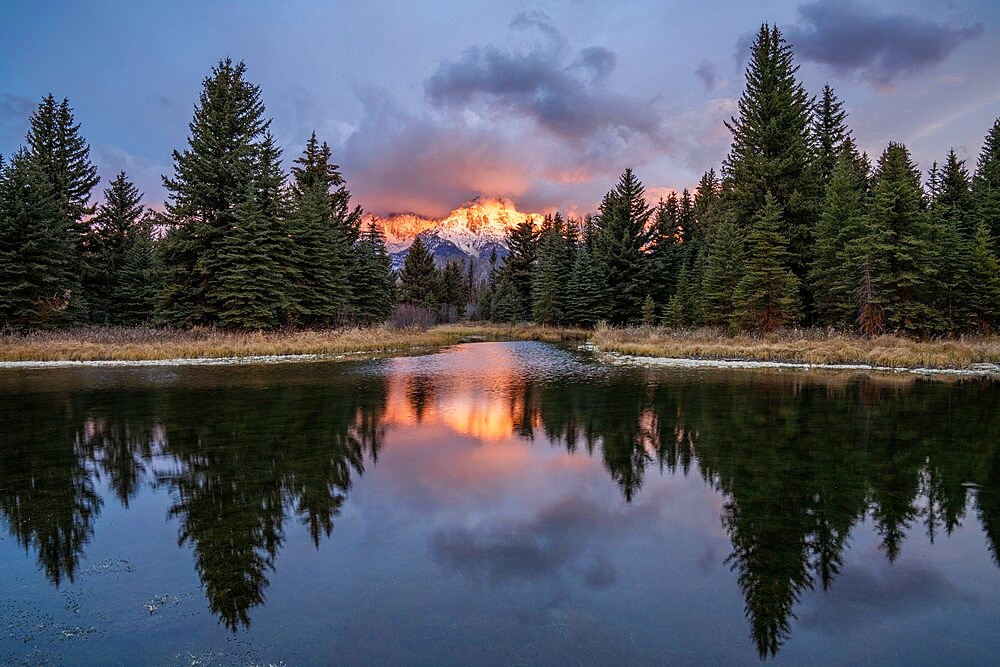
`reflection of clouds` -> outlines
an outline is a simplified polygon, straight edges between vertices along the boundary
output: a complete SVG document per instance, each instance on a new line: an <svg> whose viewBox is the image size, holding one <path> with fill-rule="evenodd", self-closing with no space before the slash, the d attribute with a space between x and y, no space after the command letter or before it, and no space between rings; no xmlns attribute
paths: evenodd
<svg viewBox="0 0 1000 667"><path fill-rule="evenodd" d="M583 584L593 589L604 589L614 584L618 577L617 569L598 548L596 543L606 543L609 537L630 533L654 520L655 510L649 505L624 509L606 507L576 492L547 505L534 517L500 523L490 523L471 528L462 527L440 529L431 538L430 550L433 558L443 566L453 568L465 575L484 577L495 584L551 579L562 573L578 575Z"/></svg>
<svg viewBox="0 0 1000 667"><path fill-rule="evenodd" d="M802 614L800 620L802 627L840 633L850 632L876 619L891 622L893 618L957 603L965 605L978 603L978 597L962 590L941 571L921 563L896 563L891 566L877 560L868 570L861 569L861 563L852 564L848 573L839 578L836 585L825 591L817 608Z"/></svg>

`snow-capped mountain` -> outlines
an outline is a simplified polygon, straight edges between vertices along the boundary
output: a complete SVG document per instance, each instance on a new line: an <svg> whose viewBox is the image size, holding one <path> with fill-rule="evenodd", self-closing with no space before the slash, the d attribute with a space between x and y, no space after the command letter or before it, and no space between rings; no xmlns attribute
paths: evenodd
<svg viewBox="0 0 1000 667"><path fill-rule="evenodd" d="M431 219L408 213L391 215L384 218L373 218L386 236L387 249L392 257L395 269L401 266L414 239L419 236L434 256L437 263L443 264L450 259L464 260L471 258L487 263L494 248L500 258L506 254L505 238L507 230L525 221L529 221L536 226L542 223L543 215L535 213L522 213L509 201L480 197L453 211L443 219Z"/></svg>

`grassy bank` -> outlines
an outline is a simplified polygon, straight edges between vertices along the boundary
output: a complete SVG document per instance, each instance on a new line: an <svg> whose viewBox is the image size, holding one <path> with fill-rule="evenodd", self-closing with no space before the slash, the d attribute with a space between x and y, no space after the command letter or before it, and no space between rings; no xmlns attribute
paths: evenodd
<svg viewBox="0 0 1000 667"><path fill-rule="evenodd" d="M975 364L1000 364L1000 336L924 341L888 335L870 339L819 330L783 331L760 335L728 335L713 329L682 331L645 327L619 329L600 327L590 336L590 341L600 350L635 356L795 362L813 364L860 364L897 368L967 368Z"/></svg>
<svg viewBox="0 0 1000 667"><path fill-rule="evenodd" d="M181 330L144 328L86 328L62 331L0 336L0 361L122 361L291 355L330 355L353 354L386 355L425 351L469 340L495 340L590 341L598 350L636 356L800 362L814 364L862 364L900 368L965 368L982 363L1000 364L1000 336L933 341L920 341L893 336L868 339L816 330L783 331L760 336L731 336L717 330L702 329L682 331L653 327L618 328L600 327L596 331L528 325L499 325L464 323L420 329L398 329L386 326L333 330L249 332L229 332L208 328Z"/></svg>
<svg viewBox="0 0 1000 667"><path fill-rule="evenodd" d="M92 327L59 331L0 336L0 361L126 361L195 358L218 358L287 355L394 354L433 349L469 340L541 340L546 341L585 340L588 333L582 330L513 325L454 324L422 329L397 329L386 326L332 330L283 330L263 332L230 332L209 328L197 328L186 330L112 327L108 328Z"/></svg>

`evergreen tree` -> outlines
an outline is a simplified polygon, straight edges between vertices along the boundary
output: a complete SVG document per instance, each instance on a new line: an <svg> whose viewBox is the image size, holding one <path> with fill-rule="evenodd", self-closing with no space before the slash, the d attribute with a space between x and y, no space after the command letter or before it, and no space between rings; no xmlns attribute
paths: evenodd
<svg viewBox="0 0 1000 667"><path fill-rule="evenodd" d="M660 201L655 211L652 240L652 248L649 255L650 281L651 294L655 302L667 303L675 290L678 270L683 263L685 247L685 231L679 199L675 192L671 192L666 199Z"/></svg>
<svg viewBox="0 0 1000 667"><path fill-rule="evenodd" d="M350 278L353 267L353 250L349 245L342 226L332 222L326 187L323 183L314 183L299 196L289 220L289 229L293 245L292 261L297 279L291 294L292 310L295 321L308 326L329 325L344 319L352 304Z"/></svg>
<svg viewBox="0 0 1000 667"><path fill-rule="evenodd" d="M43 169L28 152L20 150L0 172L0 316L4 326L20 329L59 327L77 321L82 308L77 255L73 237L68 233L65 209L54 194L52 185Z"/></svg>
<svg viewBox="0 0 1000 667"><path fill-rule="evenodd" d="M933 286L935 292L934 307L941 322L938 332L955 333L969 325L971 316L968 309L968 295L972 289L969 279L970 248L973 234L973 205L971 191L971 180L961 160L950 150L940 175L938 191L932 201L930 215L932 242L936 250L936 274Z"/></svg>
<svg viewBox="0 0 1000 667"><path fill-rule="evenodd" d="M464 314L465 297L463 287L463 274L462 265L456 260L449 260L440 274L440 290L439 299L443 316L449 321L455 317Z"/></svg>
<svg viewBox="0 0 1000 667"><path fill-rule="evenodd" d="M122 267L117 276L111 300L115 308L115 318L124 325L136 325L152 322L155 316L157 304L162 290L162 269L153 236L154 216L146 214L133 229L124 248Z"/></svg>
<svg viewBox="0 0 1000 667"><path fill-rule="evenodd" d="M752 47L750 62L746 71L746 87L738 105L739 114L726 124L734 136L730 152L724 163L724 202L731 220L744 225L763 210L768 192L774 199L784 226L781 231L790 244L787 260L800 281L804 277L810 260L811 237L820 191L819 181L811 164L813 143L810 134L812 101L796 77L798 66L793 64L792 52L776 27L764 24L761 28Z"/></svg>
<svg viewBox="0 0 1000 667"><path fill-rule="evenodd" d="M920 185L920 174L912 162L905 146L891 142L879 159L874 178L871 202L867 219L867 232L858 253L869 268L889 329L910 334L926 333L937 326L938 316L929 305L936 272L933 240L923 207L923 195Z"/></svg>
<svg viewBox="0 0 1000 667"><path fill-rule="evenodd" d="M1000 241L1000 118L998 118L986 136L977 164L975 175L973 179L973 193L978 220L987 224L995 241Z"/></svg>
<svg viewBox="0 0 1000 667"><path fill-rule="evenodd" d="M350 207L350 194L346 187L346 182L341 174L339 165L333 163L331 150L326 142L319 144L315 131L313 131L302 155L296 159L292 169L293 182L292 187L293 193L298 197L314 186L321 185L328 194L331 218L343 226L345 236L352 245L360 238L361 222L363 212L360 206Z"/></svg>
<svg viewBox="0 0 1000 667"><path fill-rule="evenodd" d="M534 272L532 291L532 317L537 322L550 325L561 323L565 317L566 309L564 288L569 274L566 269L568 252L561 221L557 221L553 226L543 232L540 243L537 266Z"/></svg>
<svg viewBox="0 0 1000 667"><path fill-rule="evenodd" d="M410 248L399 274L399 298L401 302L420 306L432 310L436 310L439 302L440 286L438 273L433 258L420 237L416 237Z"/></svg>
<svg viewBox="0 0 1000 667"><path fill-rule="evenodd" d="M852 254L854 246L864 233L865 199L865 175L850 154L845 151L837 162L828 187L815 233L815 244L809 276L814 297L814 306L819 321L826 324L848 328L853 325L857 314L858 263Z"/></svg>
<svg viewBox="0 0 1000 667"><path fill-rule="evenodd" d="M90 226L90 230L85 245L84 278L90 312L89 321L99 323L120 323L122 307L116 300L127 254L134 237L145 232L140 228L143 218L144 208L141 203L142 195L122 170L110 183L104 194L104 200Z"/></svg>
<svg viewBox="0 0 1000 667"><path fill-rule="evenodd" d="M75 120L67 98L57 103L54 97L50 94L44 98L30 118L30 129L26 139L28 153L51 188L50 194L54 198L74 235L77 249L81 252L89 229L85 218L96 210L90 202L91 193L99 181L96 168L90 161L89 146L80 133L80 126Z"/></svg>
<svg viewBox="0 0 1000 667"><path fill-rule="evenodd" d="M499 322L512 323L524 320L525 307L511 273L505 271L501 274L491 306L491 320Z"/></svg>
<svg viewBox="0 0 1000 667"><path fill-rule="evenodd" d="M250 189L234 212L234 228L226 234L219 250L220 269L218 279L218 298L220 302L219 323L225 328L250 329L264 329L276 326L286 308L286 292L279 264L280 257L271 246L272 235L271 225Z"/></svg>
<svg viewBox="0 0 1000 667"><path fill-rule="evenodd" d="M733 323L737 328L761 330L766 331L795 323L800 314L797 296L798 282L796 277L787 267L787 241L782 232L781 210L774 198L768 195L763 209L752 222L748 238L748 252L744 274L735 290Z"/></svg>
<svg viewBox="0 0 1000 667"><path fill-rule="evenodd" d="M531 294L533 274L538 257L539 238L540 234L530 220L526 220L508 230L506 239L508 254L504 260L503 271L517 293L517 301L523 309L531 305ZM517 319L526 319L527 312L518 313Z"/></svg>
<svg viewBox="0 0 1000 667"><path fill-rule="evenodd" d="M621 176L615 189L605 195L596 224L594 243L594 257L601 268L606 281L609 316L614 323L638 322L641 318L642 303L648 291L647 258L645 250L652 237L652 230L647 227L653 211L644 198L645 188L629 167Z"/></svg>
<svg viewBox="0 0 1000 667"><path fill-rule="evenodd" d="M844 150L850 135L845 123L847 114L843 107L843 102L839 100L830 85L826 84L823 89L822 96L816 105L811 126L811 133L815 150L814 162L820 180L824 188L830 184L834 170Z"/></svg>
<svg viewBox="0 0 1000 667"><path fill-rule="evenodd" d="M1000 265L989 229L984 221L977 226L971 245L971 256L969 264L969 281L970 289L967 306L974 326L980 330L996 330L1000 325Z"/></svg>
<svg viewBox="0 0 1000 667"><path fill-rule="evenodd" d="M642 309L642 317L641 321L644 326L652 326L656 324L656 305L651 295L647 295L643 302Z"/></svg>
<svg viewBox="0 0 1000 667"><path fill-rule="evenodd" d="M351 280L353 294L355 299L354 312L361 323L372 323L383 322L390 316L395 300L395 285L391 261L386 249L385 237L373 219L357 245L357 265Z"/></svg>
<svg viewBox="0 0 1000 667"><path fill-rule="evenodd" d="M598 266L594 263L586 243L581 243L577 250L572 272L569 280L566 299L566 320L571 324L587 327L607 318L606 284Z"/></svg>
<svg viewBox="0 0 1000 667"><path fill-rule="evenodd" d="M675 290L668 304L664 317L664 322L674 328L682 328L692 323L691 294L691 287L687 265L682 265L677 277Z"/></svg>
<svg viewBox="0 0 1000 667"><path fill-rule="evenodd" d="M164 315L169 323L186 325L216 323L224 306L219 289L224 260L220 260L220 253L226 244L226 235L236 229L235 210L254 186L260 164L261 147L270 122L265 119L259 88L245 80L245 65L226 59L219 63L203 81L203 88L189 128L188 149L173 152L174 176L163 178L171 199L167 204L169 230L163 242L163 257L165 276Z"/></svg>
<svg viewBox="0 0 1000 667"><path fill-rule="evenodd" d="M701 282L700 303L701 318L704 323L710 325L727 325L733 318L733 296L742 276L744 260L744 237L739 227L731 222L722 222L713 230L711 242L708 251L706 268ZM686 319L690 320L690 316L686 314Z"/></svg>

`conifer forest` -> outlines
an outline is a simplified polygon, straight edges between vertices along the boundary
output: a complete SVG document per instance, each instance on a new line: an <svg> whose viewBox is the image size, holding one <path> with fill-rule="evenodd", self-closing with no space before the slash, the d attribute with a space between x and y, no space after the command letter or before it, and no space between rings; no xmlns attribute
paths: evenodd
<svg viewBox="0 0 1000 667"><path fill-rule="evenodd" d="M452 261L439 266L418 237L398 271L393 269L382 232L351 199L349 187L328 144L313 132L286 171L260 93L243 63L224 58L205 76L188 129L188 143L172 152L173 172L162 177L169 196L161 210L150 209L126 172L100 183L85 135L69 100L48 94L32 113L23 148L0 159L0 328L13 331L95 325L215 326L227 329L317 328L386 322L392 316L405 323L471 319L589 327L602 320L614 325L713 326L736 332L814 326L871 336L887 333L930 338L994 332L1000 325L1000 119L986 129L976 165L964 163L953 150L931 165L916 165L904 143L891 142L877 155L864 154L854 141L844 103L830 85L811 92L798 79L794 51L777 28L764 24L756 35L737 112L727 124L733 142L722 164L707 169L697 186L651 202L638 173L626 167L593 213L577 220L554 212L540 225L525 222L509 230L506 254L479 265Z"/></svg>

